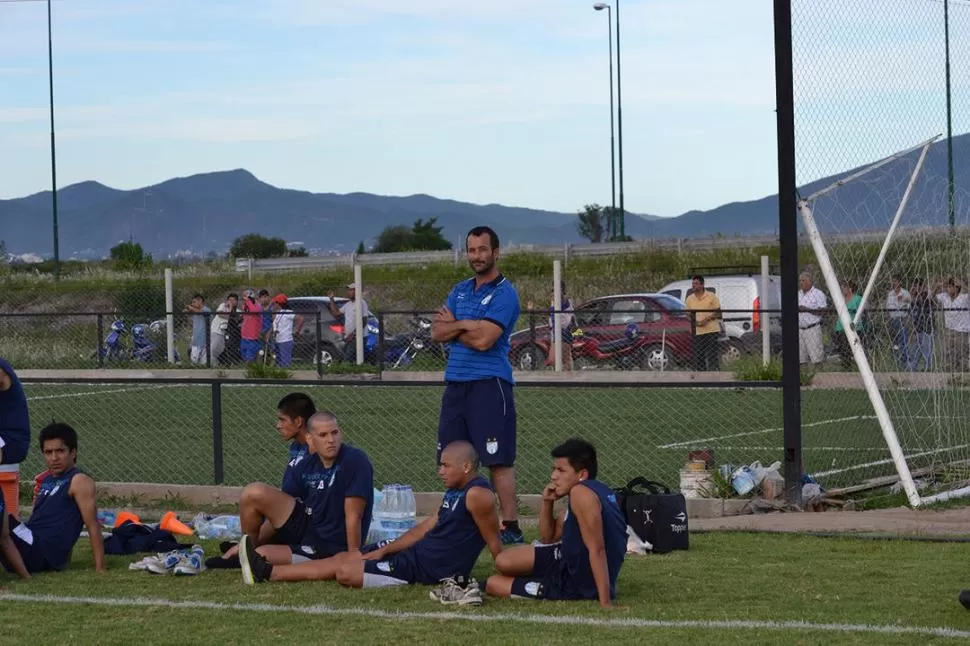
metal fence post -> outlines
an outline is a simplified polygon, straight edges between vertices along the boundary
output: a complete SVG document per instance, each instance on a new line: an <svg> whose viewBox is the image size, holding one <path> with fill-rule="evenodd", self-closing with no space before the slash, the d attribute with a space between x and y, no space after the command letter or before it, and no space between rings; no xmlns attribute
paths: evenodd
<svg viewBox="0 0 970 646"><path fill-rule="evenodd" d="M205 329L205 342L206 364L206 368L212 368L211 345L211 328L212 314L209 312L204 313Z"/></svg>
<svg viewBox="0 0 970 646"><path fill-rule="evenodd" d="M378 374L382 374L385 368L384 357L386 348L385 343L385 322L384 313L378 313L379 328L378 343Z"/></svg>
<svg viewBox="0 0 970 646"><path fill-rule="evenodd" d="M530 309L529 314L529 321L530 339L531 347L535 348L537 347L536 336L536 323L534 310ZM534 360L531 369L536 371L538 368L538 361ZM538 355L534 355L537 360Z"/></svg>
<svg viewBox="0 0 970 646"><path fill-rule="evenodd" d="M321 352L322 323L320 310L315 311L315 328L314 351L315 361L318 377L322 377L324 370L322 363Z"/></svg>
<svg viewBox="0 0 970 646"><path fill-rule="evenodd" d="M222 427L222 409L221 384L217 381L213 381L211 387L212 438L213 458L213 484L218 485L223 484L224 480L223 430Z"/></svg>
<svg viewBox="0 0 970 646"><path fill-rule="evenodd" d="M103 314L97 314L97 331L96 354L98 361L98 368L104 368L104 357L102 351L102 345L104 337L104 323Z"/></svg>

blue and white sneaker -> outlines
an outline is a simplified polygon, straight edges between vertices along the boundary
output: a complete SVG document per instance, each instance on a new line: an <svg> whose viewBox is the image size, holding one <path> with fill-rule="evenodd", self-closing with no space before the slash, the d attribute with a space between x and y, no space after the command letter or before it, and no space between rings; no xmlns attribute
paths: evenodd
<svg viewBox="0 0 970 646"><path fill-rule="evenodd" d="M199 546L194 546L191 550L180 559L173 569L173 575L195 575L205 570L204 557L204 550Z"/></svg>
<svg viewBox="0 0 970 646"><path fill-rule="evenodd" d="M150 561L145 564L145 570L154 574L169 574L179 562L186 553L181 550L174 550L167 553L157 555L154 561Z"/></svg>
<svg viewBox="0 0 970 646"><path fill-rule="evenodd" d="M503 545L509 545L524 544L525 542L524 536L521 530L517 531L508 529L503 525L500 532L500 538Z"/></svg>

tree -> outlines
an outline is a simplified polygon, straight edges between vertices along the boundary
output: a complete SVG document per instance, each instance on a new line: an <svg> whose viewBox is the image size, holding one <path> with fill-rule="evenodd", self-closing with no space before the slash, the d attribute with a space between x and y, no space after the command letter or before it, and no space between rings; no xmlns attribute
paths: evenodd
<svg viewBox="0 0 970 646"><path fill-rule="evenodd" d="M431 218L426 222L422 219L418 219L410 229L403 225L388 226L379 234L373 251L377 253L383 253L426 250L444 250L451 249L452 245L442 235L443 226L435 226L437 218Z"/></svg>
<svg viewBox="0 0 970 646"><path fill-rule="evenodd" d="M229 256L233 258L252 258L256 259L265 258L284 257L286 253L286 242L280 238L268 238L259 234L251 233L236 238L230 247Z"/></svg>
<svg viewBox="0 0 970 646"><path fill-rule="evenodd" d="M605 210L599 205L595 203L585 205L582 210L578 212L578 216L577 229L579 234L593 243L598 243L602 242L604 235L605 224L603 211Z"/></svg>
<svg viewBox="0 0 970 646"><path fill-rule="evenodd" d="M0 239L0 265L5 264L7 261L6 242L2 239Z"/></svg>
<svg viewBox="0 0 970 646"><path fill-rule="evenodd" d="M308 257L308 253L305 247L301 246L288 250L287 255L290 257Z"/></svg>
<svg viewBox="0 0 970 646"><path fill-rule="evenodd" d="M363 241L360 241L356 250L356 254L358 255L362 255L366 252L365 247Z"/></svg>
<svg viewBox="0 0 970 646"><path fill-rule="evenodd" d="M153 261L151 254L146 254L140 244L130 240L127 242L123 242L115 246L110 249L110 258L115 268L121 270L138 270L152 267Z"/></svg>

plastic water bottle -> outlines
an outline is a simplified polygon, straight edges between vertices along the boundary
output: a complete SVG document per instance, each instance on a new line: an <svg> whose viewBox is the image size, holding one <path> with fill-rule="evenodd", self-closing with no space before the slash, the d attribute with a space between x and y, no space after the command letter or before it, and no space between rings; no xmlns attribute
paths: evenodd
<svg viewBox="0 0 970 646"><path fill-rule="evenodd" d="M116 518L116 513L111 510L98 510L97 515L97 519L100 525L104 527L114 527Z"/></svg>
<svg viewBox="0 0 970 646"><path fill-rule="evenodd" d="M384 539L384 528L383 524L386 519L386 510L387 500L386 487L381 492L375 489L374 496L374 502L371 525L365 542L368 544L378 543Z"/></svg>
<svg viewBox="0 0 970 646"><path fill-rule="evenodd" d="M412 485L405 485L403 488L405 505L404 506L404 525L403 529L406 531L412 529L416 524L416 501L413 490Z"/></svg>
<svg viewBox="0 0 970 646"><path fill-rule="evenodd" d="M242 534L239 516L223 515L212 517L200 513L194 518L193 525L198 537L202 539L239 539Z"/></svg>

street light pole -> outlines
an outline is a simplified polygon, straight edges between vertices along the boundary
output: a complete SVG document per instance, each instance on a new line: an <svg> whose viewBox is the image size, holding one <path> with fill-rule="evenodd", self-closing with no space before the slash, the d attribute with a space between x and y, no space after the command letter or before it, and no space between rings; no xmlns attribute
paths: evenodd
<svg viewBox="0 0 970 646"><path fill-rule="evenodd" d="M48 53L49 73L49 102L50 124L52 197L53 229L54 273L55 280L59 280L60 270L57 192L56 169L56 156L54 112L53 66L52 43L52 13L51 0L47 0Z"/></svg>
<svg viewBox="0 0 970 646"><path fill-rule="evenodd" d="M624 184L623 159L622 101L621 82L620 24L619 0L614 0L616 11L616 55L617 69L616 76L617 98L617 122L619 181L619 208L620 240L626 240L625 225Z"/></svg>
<svg viewBox="0 0 970 646"><path fill-rule="evenodd" d="M612 19L611 5L604 3L598 3L593 6L596 11L606 10L608 18L609 71L609 97L610 119L610 143L611 165L611 209L609 221L610 233L610 238L614 238L617 234L616 175L615 133L614 116L613 56Z"/></svg>

